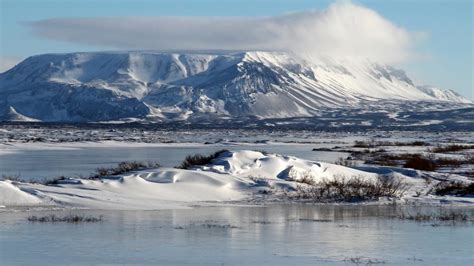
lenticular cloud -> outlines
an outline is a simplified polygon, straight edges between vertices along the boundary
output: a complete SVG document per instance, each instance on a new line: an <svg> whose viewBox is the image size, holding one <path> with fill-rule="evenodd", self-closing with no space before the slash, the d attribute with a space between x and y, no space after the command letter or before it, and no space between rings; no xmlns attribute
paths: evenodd
<svg viewBox="0 0 474 266"><path fill-rule="evenodd" d="M413 46L417 38L415 34L395 25L372 10L349 2L332 4L326 10L293 13L279 16L267 17L127 17L61 18L41 20L27 23L35 34L49 39L123 49L184 50L275 50L288 51L308 57L319 56L350 58L366 58L387 63L404 61L414 56Z"/></svg>

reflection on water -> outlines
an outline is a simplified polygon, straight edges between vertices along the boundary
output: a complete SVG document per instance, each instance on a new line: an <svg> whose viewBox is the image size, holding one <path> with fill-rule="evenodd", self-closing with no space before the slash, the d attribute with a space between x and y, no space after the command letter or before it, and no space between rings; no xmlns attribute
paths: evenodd
<svg viewBox="0 0 474 266"><path fill-rule="evenodd" d="M187 155L196 153L209 154L218 150L225 149L235 150L250 149L263 150L276 153L295 156L306 159L330 162L334 162L340 157L346 157L348 153L312 151L313 146L309 145L249 145L241 146L237 145L221 146L210 145L171 147L149 147L140 145L134 146L129 146L113 147L97 144L97 146L91 147L85 147L74 149L61 149L25 150L13 153L9 153L0 155L0 174L18 174L25 179L38 180L60 176L73 176L82 175L86 176L99 167L109 166L113 166L122 161L133 161L158 162L163 166L173 167L179 164Z"/></svg>
<svg viewBox="0 0 474 266"><path fill-rule="evenodd" d="M89 224L51 224L29 223L25 218L33 212L0 212L0 261L7 263L45 264L54 263L135 263L209 265L233 265L252 264L257 265L350 264L347 260L354 259L364 262L384 262L388 264L465 265L473 261L474 232L472 223L462 223L455 226L449 225L433 226L429 223L420 223L387 218L396 214L396 206L338 206L276 205L265 207L200 207L188 210L141 211L74 211L74 213L83 212L88 215L104 215L104 222ZM64 216L71 211L64 211Z"/></svg>

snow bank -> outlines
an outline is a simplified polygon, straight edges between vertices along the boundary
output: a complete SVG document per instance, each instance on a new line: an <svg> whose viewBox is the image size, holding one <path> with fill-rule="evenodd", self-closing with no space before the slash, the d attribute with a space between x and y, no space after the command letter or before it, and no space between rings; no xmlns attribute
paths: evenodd
<svg viewBox="0 0 474 266"><path fill-rule="evenodd" d="M0 181L0 205L10 206L27 205L32 205L41 204L42 200L38 197L33 194L28 193L27 191L23 191L19 186L15 185L15 182L7 181Z"/></svg>
<svg viewBox="0 0 474 266"><path fill-rule="evenodd" d="M14 182L8 181L0 181L0 205L10 206L27 205L50 205L54 206L97 209L136 209L145 210L187 208L199 202L212 202L237 201L251 199L262 189L261 179L275 188L286 188L295 187L298 183L293 181L309 176L317 181L343 176L347 178L358 177L368 180L375 180L377 173L372 169L368 171L359 170L332 164L303 160L295 157L272 154L266 154L254 151L241 151L237 152L223 152L209 165L196 167L188 170L169 168L159 168L96 180L72 179L60 181L55 185L46 185ZM411 187L404 199L419 200L418 191L428 191L425 180L415 173L408 175L403 172L394 173L394 175L405 180ZM426 196L427 200L432 203L439 202L462 202L457 198ZM474 198L463 198L462 203L474 203Z"/></svg>
<svg viewBox="0 0 474 266"><path fill-rule="evenodd" d="M221 154L219 158L215 159L210 166L206 166L198 168L204 171L211 171L228 174L239 177L257 177L271 179L278 179L282 180L293 179L297 180L305 176L309 175L313 177L318 181L325 179L329 180L339 176L351 177L360 176L369 179L375 178L376 174L369 173L346 167L328 163L308 161L291 156L286 156L275 154L266 154L256 151L241 151L239 152L226 152Z"/></svg>

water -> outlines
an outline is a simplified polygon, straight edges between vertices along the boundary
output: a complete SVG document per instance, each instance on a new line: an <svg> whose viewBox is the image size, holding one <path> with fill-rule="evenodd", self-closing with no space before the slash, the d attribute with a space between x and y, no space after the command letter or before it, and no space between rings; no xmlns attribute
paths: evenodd
<svg viewBox="0 0 474 266"><path fill-rule="evenodd" d="M191 144L187 146L178 146L136 145L132 144L125 146L111 146L98 143L93 146L89 145L70 145L65 148L58 145L53 149L37 149L19 148L8 153L0 154L0 174L11 175L18 175L27 180L37 180L46 179L63 175L67 176L88 175L99 167L113 166L122 161L131 161L158 162L163 166L173 167L179 164L187 155L199 153L208 154L223 149L237 150L248 149L264 150L281 154L296 156L305 159L329 162L333 162L340 157L347 157L348 153L312 151L315 145L290 145L286 144L274 145L201 145Z"/></svg>
<svg viewBox="0 0 474 266"><path fill-rule="evenodd" d="M3 265L14 264L86 264L109 263L138 264L219 265L313 265L318 264L351 265L350 259L366 264L370 262L383 262L389 265L468 265L474 261L474 226L470 223L451 225L432 226L430 222L422 223L386 218L396 212L396 206L341 206L275 205L266 207L237 207L233 206L211 207L199 207L188 210L138 211L75 211L71 212L104 217L103 222L90 224L32 223L25 220L28 215L42 215L53 212L47 211L36 213L30 211L0 212L0 261ZM72 211L58 211L57 215L66 215ZM231 229L227 225L236 226Z"/></svg>

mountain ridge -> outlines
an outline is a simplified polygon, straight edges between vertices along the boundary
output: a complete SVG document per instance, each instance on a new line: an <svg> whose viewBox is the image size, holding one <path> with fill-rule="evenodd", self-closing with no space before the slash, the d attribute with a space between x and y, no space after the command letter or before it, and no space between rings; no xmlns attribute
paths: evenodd
<svg viewBox="0 0 474 266"><path fill-rule="evenodd" d="M23 116L42 121L102 121L128 119L155 121L180 120L191 120L195 118L226 119L247 117L260 118L310 117L319 115L321 111L334 108L351 108L383 100L421 102L452 102L455 106L473 103L452 91L426 86L416 86L403 70L370 62L330 62L324 61L310 62L284 52L262 52L258 51L221 53L170 53L143 51L123 52L93 52L37 55L28 58L16 66L0 75L0 114L6 121L11 107Z"/></svg>

